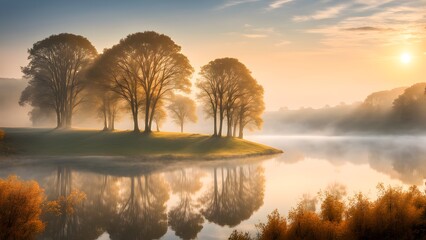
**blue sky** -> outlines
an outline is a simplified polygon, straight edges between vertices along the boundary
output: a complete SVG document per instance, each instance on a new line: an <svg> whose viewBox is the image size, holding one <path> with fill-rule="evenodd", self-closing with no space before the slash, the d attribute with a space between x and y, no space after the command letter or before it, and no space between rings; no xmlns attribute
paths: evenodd
<svg viewBox="0 0 426 240"><path fill-rule="evenodd" d="M332 105L343 101L350 102L361 100L372 91L406 85L424 80L426 17L426 0L360 0L348 1L326 0L209 0L198 1L180 0L101 1L97 0L83 1L40 0L36 1L0 0L0 77L21 77L20 67L27 63L26 51L34 43L52 34L67 32L83 35L89 39L100 52L105 48L110 47L128 34L139 31L152 30L169 35L180 45L196 69L217 57L237 57L251 69L255 77L266 87L268 109L276 109L282 106L294 107ZM413 57L413 65L400 67L395 58L407 50Z"/></svg>

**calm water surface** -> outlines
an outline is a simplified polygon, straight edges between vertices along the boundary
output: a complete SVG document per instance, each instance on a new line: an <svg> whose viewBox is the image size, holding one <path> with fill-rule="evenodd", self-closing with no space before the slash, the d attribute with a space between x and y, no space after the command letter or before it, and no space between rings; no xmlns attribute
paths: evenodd
<svg viewBox="0 0 426 240"><path fill-rule="evenodd" d="M303 137L251 136L252 140L273 146L285 150L284 154L265 159L248 159L217 161L192 161L178 162L170 161L142 163L131 159L103 158L86 158L72 159L64 158L32 159L16 161L4 161L0 163L0 177L4 178L13 173L24 179L34 179L44 188L48 199L56 199L60 196L68 196L73 189L86 193L86 199L72 215L65 214L58 218L49 221L45 232L39 239L197 239L226 239L234 229L254 231L254 224L265 221L267 214L277 208L285 216L304 194L315 196L319 191L334 183L345 184L349 196L361 190L374 200L376 196L376 186L379 182L404 187L416 184L423 189L423 180L426 175L426 138L416 137Z"/></svg>

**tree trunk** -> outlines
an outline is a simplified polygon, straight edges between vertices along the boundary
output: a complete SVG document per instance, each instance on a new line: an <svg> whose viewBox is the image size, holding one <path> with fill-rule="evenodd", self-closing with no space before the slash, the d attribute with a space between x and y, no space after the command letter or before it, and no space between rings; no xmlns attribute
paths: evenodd
<svg viewBox="0 0 426 240"><path fill-rule="evenodd" d="M60 114L58 110L56 110L57 123L57 127L55 128L60 128L61 126L61 121Z"/></svg>
<svg viewBox="0 0 426 240"><path fill-rule="evenodd" d="M223 120L223 111L221 108L219 111L219 127L218 136L220 137L222 136Z"/></svg>
<svg viewBox="0 0 426 240"><path fill-rule="evenodd" d="M151 132L150 125L149 127L150 113L150 101L147 95L147 99L145 105L145 125L144 132L147 133Z"/></svg>
<svg viewBox="0 0 426 240"><path fill-rule="evenodd" d="M184 124L182 120L180 125L181 129L181 133L183 133L183 126Z"/></svg>
<svg viewBox="0 0 426 240"><path fill-rule="evenodd" d="M113 113L111 118L110 125L110 130L113 131L115 130L115 113Z"/></svg>
<svg viewBox="0 0 426 240"><path fill-rule="evenodd" d="M104 120L104 126L103 131L107 131L108 130L107 115L105 110L105 106L103 110Z"/></svg>
<svg viewBox="0 0 426 240"><path fill-rule="evenodd" d="M238 138L243 139L243 132L244 126L242 122L242 120L240 120L239 127L239 134Z"/></svg>
<svg viewBox="0 0 426 240"><path fill-rule="evenodd" d="M214 109L214 118L213 116L214 120L214 131L213 136L217 136L217 109Z"/></svg>
<svg viewBox="0 0 426 240"><path fill-rule="evenodd" d="M235 137L236 137L236 133L238 124L238 120L236 119L234 119L233 124L233 132L232 136Z"/></svg>
<svg viewBox="0 0 426 240"><path fill-rule="evenodd" d="M229 111L227 111L227 137L231 137L232 135L232 118L229 113Z"/></svg>
<svg viewBox="0 0 426 240"><path fill-rule="evenodd" d="M135 107L133 103L132 106L132 113L133 117L134 127L133 131L136 132L140 132L138 122L138 111Z"/></svg>

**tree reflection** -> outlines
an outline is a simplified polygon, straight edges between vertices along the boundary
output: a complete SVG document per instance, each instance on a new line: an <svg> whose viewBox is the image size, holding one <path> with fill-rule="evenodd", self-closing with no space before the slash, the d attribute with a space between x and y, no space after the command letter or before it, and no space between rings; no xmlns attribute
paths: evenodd
<svg viewBox="0 0 426 240"><path fill-rule="evenodd" d="M263 167L259 166L249 166L241 166L225 168L214 168L213 173L213 186L201 197L200 202L202 203L203 207L201 211L206 219L222 226L227 225L231 227L238 225L242 221L248 219L259 207L263 205L264 189L265 180Z"/></svg>
<svg viewBox="0 0 426 240"><path fill-rule="evenodd" d="M202 216L199 212L196 212L199 206L193 201L193 194L197 192L201 189L202 185L200 178L202 175L200 172L192 170L183 169L169 175L169 182L173 193L177 193L180 200L178 204L169 211L169 224L176 235L183 239L194 239L203 227L204 220Z"/></svg>
<svg viewBox="0 0 426 240"><path fill-rule="evenodd" d="M131 177L127 180L131 182L122 182L120 197L115 214L107 229L111 239L157 239L164 235L167 231L167 225L166 202L169 198L168 188L163 178L159 175L144 175L140 177Z"/></svg>
<svg viewBox="0 0 426 240"><path fill-rule="evenodd" d="M44 216L44 219L47 223L46 229L42 237L45 239L71 239L94 238L98 236L97 232L93 231L94 227L88 228L88 224L82 224L86 221L83 218L81 206L76 206L80 201L80 199L74 199L72 186L73 182L73 174L71 169L66 167L57 167L56 176L48 184L53 187L47 189L48 200L56 200L60 202L60 208L58 213L49 213Z"/></svg>

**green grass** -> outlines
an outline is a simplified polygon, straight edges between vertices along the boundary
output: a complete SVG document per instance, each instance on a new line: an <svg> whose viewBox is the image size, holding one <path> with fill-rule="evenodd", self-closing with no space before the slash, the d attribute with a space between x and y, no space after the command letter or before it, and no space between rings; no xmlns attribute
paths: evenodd
<svg viewBox="0 0 426 240"><path fill-rule="evenodd" d="M136 156L170 158L213 158L236 157L263 155L279 153L282 151L270 147L241 139L229 138L215 138L207 135L179 133L157 132L147 135L142 133L138 134L126 131L114 132L105 132L94 130L55 130L23 128L3 128L6 133L4 141L14 149L16 155L31 156Z"/></svg>

